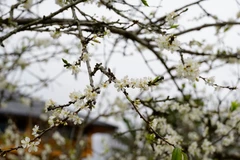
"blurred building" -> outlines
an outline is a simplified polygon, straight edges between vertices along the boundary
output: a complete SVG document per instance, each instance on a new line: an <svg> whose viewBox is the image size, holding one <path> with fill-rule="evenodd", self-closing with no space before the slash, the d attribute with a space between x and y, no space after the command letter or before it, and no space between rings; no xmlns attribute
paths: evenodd
<svg viewBox="0 0 240 160"><path fill-rule="evenodd" d="M110 133L114 132L117 128L116 126L105 123L98 120L94 120L90 118L87 118L87 116L79 115L83 120L84 118L84 123L80 125L74 125L70 123L66 126L59 126L50 131L45 135L41 138L41 142L38 152L32 154L40 155L44 147L43 145L47 143L51 145L52 150L51 154L52 160L54 157L58 157L65 152L69 152L68 148L69 149L74 148L79 152L79 158L84 157L91 156L93 152L92 149L92 135L96 133ZM6 107L0 107L0 137L8 126L11 120L16 127L16 131L21 135L31 137L32 129L35 125L39 125L40 129L44 129L48 127L47 119L46 118L46 113L44 116L43 111L45 103L40 101L31 101L30 105L27 105L18 101L13 99L8 102ZM55 141L52 136L55 131L60 133L65 139L66 143L62 146L57 145ZM14 144L10 145L2 145L4 140L5 139L0 139L0 149L5 150L3 149L8 149L12 147L15 147Z"/></svg>

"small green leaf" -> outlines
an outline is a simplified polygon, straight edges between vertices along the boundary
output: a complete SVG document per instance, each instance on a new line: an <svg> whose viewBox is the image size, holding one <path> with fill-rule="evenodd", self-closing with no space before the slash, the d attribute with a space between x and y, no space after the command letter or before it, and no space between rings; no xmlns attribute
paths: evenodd
<svg viewBox="0 0 240 160"><path fill-rule="evenodd" d="M68 67L72 65L66 60L62 58L63 64L64 62L64 67Z"/></svg>
<svg viewBox="0 0 240 160"><path fill-rule="evenodd" d="M183 156L182 154L182 150L180 148L176 147L176 149L175 147L172 153L172 159L170 160L182 160Z"/></svg>
<svg viewBox="0 0 240 160"><path fill-rule="evenodd" d="M169 28L176 28L180 25L173 25Z"/></svg>
<svg viewBox="0 0 240 160"><path fill-rule="evenodd" d="M237 101L232 101L231 103L230 110L231 112L235 111L239 106L240 108L240 103Z"/></svg>
<svg viewBox="0 0 240 160"><path fill-rule="evenodd" d="M62 58L62 61L65 63L63 64L68 64L68 61Z"/></svg>
<svg viewBox="0 0 240 160"><path fill-rule="evenodd" d="M183 160L188 160L188 157L186 153L182 152L183 158Z"/></svg>
<svg viewBox="0 0 240 160"><path fill-rule="evenodd" d="M141 0L142 2L145 6L149 6L146 0Z"/></svg>

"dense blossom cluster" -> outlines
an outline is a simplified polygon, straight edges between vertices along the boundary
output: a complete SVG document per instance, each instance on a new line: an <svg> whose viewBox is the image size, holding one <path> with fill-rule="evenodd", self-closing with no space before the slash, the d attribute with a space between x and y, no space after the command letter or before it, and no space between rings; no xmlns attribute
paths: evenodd
<svg viewBox="0 0 240 160"><path fill-rule="evenodd" d="M134 79L133 78L129 79L128 76L123 77L125 78L119 80L115 80L115 85L114 85L117 89L118 91L122 90L126 88L138 88L142 90L148 90L149 88L149 81L150 83L153 79L149 77L140 78Z"/></svg>
<svg viewBox="0 0 240 160"><path fill-rule="evenodd" d="M176 66L176 69L178 76L186 78L193 82L197 80L199 76L199 64L195 61L190 58L188 58L184 60L184 65L181 61L180 64Z"/></svg>

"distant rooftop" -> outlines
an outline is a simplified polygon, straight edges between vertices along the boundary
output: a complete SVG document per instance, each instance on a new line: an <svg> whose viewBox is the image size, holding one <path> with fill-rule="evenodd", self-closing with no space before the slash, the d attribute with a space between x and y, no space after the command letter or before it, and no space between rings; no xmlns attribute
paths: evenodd
<svg viewBox="0 0 240 160"><path fill-rule="evenodd" d="M11 116L18 116L29 117L40 118L40 115L45 112L43 112L44 110L45 102L37 100L33 100L33 98L30 106L28 106L22 103L18 100L16 99L19 99L17 95L19 95L19 93L11 95L5 92L4 95L7 96L11 96L13 97L7 99L13 99L9 101L8 101L6 107L1 107L0 110L0 115ZM113 125L97 120L92 123L92 125L95 125L101 127L108 127L113 129L113 130L117 129L117 127ZM84 119L87 116L79 114L80 117ZM90 119L91 121L91 118Z"/></svg>

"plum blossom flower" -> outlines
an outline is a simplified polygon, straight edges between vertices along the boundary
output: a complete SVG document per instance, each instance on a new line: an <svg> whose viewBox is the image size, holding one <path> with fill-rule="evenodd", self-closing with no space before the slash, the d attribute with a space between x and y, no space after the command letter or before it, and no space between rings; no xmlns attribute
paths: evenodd
<svg viewBox="0 0 240 160"><path fill-rule="evenodd" d="M38 141L31 142L29 147L28 150L30 152L34 151L35 152L39 151L38 150L38 145L40 144L41 140L41 139L36 140Z"/></svg>
<svg viewBox="0 0 240 160"><path fill-rule="evenodd" d="M81 124L82 123L82 119L76 114L74 113L69 115L69 120L73 122L75 126L76 125Z"/></svg>
<svg viewBox="0 0 240 160"><path fill-rule="evenodd" d="M71 100L72 101L77 101L78 100L83 96L81 92L77 92L75 91L71 93L70 93L69 97Z"/></svg>
<svg viewBox="0 0 240 160"><path fill-rule="evenodd" d="M63 119L67 118L70 113L70 111L66 109L62 109L59 115L58 116L59 118L63 120Z"/></svg>
<svg viewBox="0 0 240 160"><path fill-rule="evenodd" d="M28 148L30 143L30 138L29 137L25 137L25 139L23 140L21 140L22 146L24 148Z"/></svg>
<svg viewBox="0 0 240 160"><path fill-rule="evenodd" d="M30 138L29 137L25 137L25 139L23 140L21 140L22 146L24 148L28 148L29 153L30 152L35 151L35 153L38 149L38 145L40 144L41 139L39 139L35 141L31 142Z"/></svg>
<svg viewBox="0 0 240 160"><path fill-rule="evenodd" d="M98 95L96 91L95 92L91 86L87 86L84 91L84 93L86 97L87 100L95 100L97 96Z"/></svg>
<svg viewBox="0 0 240 160"><path fill-rule="evenodd" d="M54 131L54 135L53 133L52 137L56 142L59 146L62 145L64 145L66 143L65 139L60 133L56 131L55 133Z"/></svg>
<svg viewBox="0 0 240 160"><path fill-rule="evenodd" d="M76 65L72 64L74 65L69 66L68 69L70 69L72 71L72 75L76 75L80 72L80 68Z"/></svg>
<svg viewBox="0 0 240 160"><path fill-rule="evenodd" d="M45 112L47 112L49 107L52 107L56 105L56 102L55 102L51 99L49 100L45 103L45 109L44 107Z"/></svg>
<svg viewBox="0 0 240 160"><path fill-rule="evenodd" d="M31 8L33 4L33 0L26 0L23 5L24 8L26 9L30 9ZM25 0L23 0L23 1L24 1Z"/></svg>
<svg viewBox="0 0 240 160"><path fill-rule="evenodd" d="M65 4L66 3L65 0L55 0L55 3L61 7L63 7Z"/></svg>
<svg viewBox="0 0 240 160"><path fill-rule="evenodd" d="M189 79L189 80L194 82L199 76L199 64L191 59L192 58L187 58L184 62L184 63L183 65L180 61L180 64L176 66L177 75L180 77L183 77Z"/></svg>
<svg viewBox="0 0 240 160"><path fill-rule="evenodd" d="M171 26L177 23L177 22L179 18L178 14L176 12L172 12L170 13L166 16L165 20L167 24L167 25Z"/></svg>
<svg viewBox="0 0 240 160"><path fill-rule="evenodd" d="M164 50L165 49L170 51L173 52L179 49L180 47L180 41L176 40L178 39L172 35L162 35L164 36L160 36L157 40L158 48L159 46L160 50Z"/></svg>
<svg viewBox="0 0 240 160"><path fill-rule="evenodd" d="M82 60L83 62L90 61L90 59L91 55L88 53L84 53L82 56Z"/></svg>
<svg viewBox="0 0 240 160"><path fill-rule="evenodd" d="M61 36L61 32L58 30L54 30L56 31L52 31L51 30L50 35L53 39L57 39Z"/></svg>
<svg viewBox="0 0 240 160"><path fill-rule="evenodd" d="M32 132L33 130L32 135L35 137L39 136L38 132L39 130L39 126L37 125L36 124L32 130Z"/></svg>

